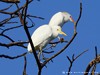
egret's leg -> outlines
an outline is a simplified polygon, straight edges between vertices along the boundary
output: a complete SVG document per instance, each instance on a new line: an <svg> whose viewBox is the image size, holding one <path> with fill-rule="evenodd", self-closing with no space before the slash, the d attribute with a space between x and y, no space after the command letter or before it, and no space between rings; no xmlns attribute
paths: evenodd
<svg viewBox="0 0 100 75"><path fill-rule="evenodd" d="M42 52L42 49L41 46L38 54L38 58L40 59L40 55L42 55L43 57L41 58L46 58L44 56Z"/></svg>
<svg viewBox="0 0 100 75"><path fill-rule="evenodd" d="M57 37L59 40L59 42L61 38L59 36Z"/></svg>
<svg viewBox="0 0 100 75"><path fill-rule="evenodd" d="M38 58L40 61L40 55L42 55L42 59L45 60L49 59L47 58L45 58L43 52L42 53L42 49L41 47L38 54Z"/></svg>
<svg viewBox="0 0 100 75"><path fill-rule="evenodd" d="M38 58L40 61L40 55L41 53L39 49Z"/></svg>
<svg viewBox="0 0 100 75"><path fill-rule="evenodd" d="M64 38L62 38L58 36L57 38L58 38L61 43L65 42L64 41Z"/></svg>
<svg viewBox="0 0 100 75"><path fill-rule="evenodd" d="M40 56L42 52L42 48L40 47L39 49L38 58L40 61Z"/></svg>

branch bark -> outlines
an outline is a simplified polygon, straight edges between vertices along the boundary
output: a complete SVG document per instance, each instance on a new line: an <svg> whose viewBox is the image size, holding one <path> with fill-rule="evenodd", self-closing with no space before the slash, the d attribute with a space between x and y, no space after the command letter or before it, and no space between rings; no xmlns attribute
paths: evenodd
<svg viewBox="0 0 100 75"><path fill-rule="evenodd" d="M20 55L14 56L14 57L2 54L1 56L0 54L0 58L5 58L12 59L16 59L20 57L24 56L28 53L26 52Z"/></svg>
<svg viewBox="0 0 100 75"><path fill-rule="evenodd" d="M98 53L97 53L97 47L95 46L95 55L96 56L95 59L94 59L89 63L85 71L84 75L88 75L91 68L92 68L91 75L95 75L96 65L100 63L100 55L98 55ZM92 68L93 67L93 68Z"/></svg>
<svg viewBox="0 0 100 75"><path fill-rule="evenodd" d="M20 21L23 26L28 38L33 51L32 51L34 56L36 60L37 66L38 64L38 69L41 70L41 64L37 56L33 43L31 39L31 37L28 29L26 23L26 19L27 11L29 2L30 1L26 0L26 4L24 5L26 5L25 10L25 14L24 12L25 15L23 19L22 16L19 11L19 13L18 13ZM41 74L40 72L39 75Z"/></svg>
<svg viewBox="0 0 100 75"><path fill-rule="evenodd" d="M12 3L19 3L21 1L19 0L1 0L1 2Z"/></svg>
<svg viewBox="0 0 100 75"><path fill-rule="evenodd" d="M72 69L73 64L77 58L78 58L86 52L89 50L86 50L84 51L75 57L74 58L74 53L71 60L67 55L67 59L69 60L70 64L68 71L68 74L66 75L70 75L71 67Z"/></svg>
<svg viewBox="0 0 100 75"><path fill-rule="evenodd" d="M85 71L84 75L88 75L89 72L93 65L98 64L100 63L100 55L98 56L96 57L98 58L93 59L88 65Z"/></svg>

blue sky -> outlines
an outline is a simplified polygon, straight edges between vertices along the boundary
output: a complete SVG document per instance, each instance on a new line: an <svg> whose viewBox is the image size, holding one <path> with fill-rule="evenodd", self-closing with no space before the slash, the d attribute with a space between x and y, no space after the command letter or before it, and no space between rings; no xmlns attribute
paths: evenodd
<svg viewBox="0 0 100 75"><path fill-rule="evenodd" d="M78 24L77 31L78 33L76 37L70 46L61 54L57 57L52 60L54 61L53 63L51 62L47 64L47 68L44 67L42 73L42 75L65 75L61 73L64 71L66 72L68 71L69 63L69 62L66 57L67 56L71 57L73 53L74 54L77 55L84 51L84 50L89 49L89 51L87 52L75 61L72 68L72 72L84 72L89 62L95 57L95 53L94 48L96 45L98 48L98 53L100 53L100 41L99 43L100 37L100 20L99 22L100 14L99 8L100 6L100 1L98 0L84 0L83 2L82 0L83 7L83 11L82 16ZM33 19L35 26L29 30L31 35L35 29L41 25L46 24L48 24L49 21L53 14L54 14L60 11L66 11L70 13L76 22L79 14L79 10L80 0L57 0L59 1L53 0L42 0L39 2L35 0L29 5L28 13L34 15L43 17L46 20L42 20L34 18ZM0 74L5 75L22 75L24 60L24 58L23 57L13 60L6 59L2 58L0 58ZM28 50L18 47L12 47L8 49L0 46L0 54L6 54L11 56L15 56L23 53L27 51ZM27 57L27 63L28 61L27 68L27 74L30 75L36 75L37 70L37 66L35 62L34 58L32 54L28 54ZM27 39L26 35L23 29L23 28L19 29L15 29L17 30L7 32L6 34L9 35L17 41L19 40L26 41ZM73 33L73 23L69 22L63 26L63 31L69 35L65 37L63 36L60 37L64 37L64 39L68 40L72 37ZM53 49L56 52L65 45L65 43L55 46L57 47ZM9 41L4 41L8 39L5 39L1 37L0 38L0 42L5 42L9 43ZM0 3L0 10L2 7L6 7L6 4ZM0 14L0 21L4 18L2 15L2 14ZM50 55L44 55L48 57L49 57L53 54L48 54ZM98 66L97 70L98 71L100 72L100 68ZM10 9L13 10L14 10L14 8ZM84 74L79 74L82 75ZM73 75L72 73L71 75Z"/></svg>

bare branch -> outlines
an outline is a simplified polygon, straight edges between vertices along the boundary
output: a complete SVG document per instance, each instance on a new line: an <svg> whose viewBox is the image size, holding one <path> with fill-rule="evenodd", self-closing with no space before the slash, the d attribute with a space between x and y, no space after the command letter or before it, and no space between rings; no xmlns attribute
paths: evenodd
<svg viewBox="0 0 100 75"><path fill-rule="evenodd" d="M16 12L18 12L22 9L26 7L26 2L23 6L16 10L12 12L8 12L2 11L0 9L0 13L6 14L9 15L14 15L12 14L18 15L18 13ZM31 0L27 3L29 4L34 0Z"/></svg>
<svg viewBox="0 0 100 75"><path fill-rule="evenodd" d="M81 56L86 52L89 50L86 50L84 51L75 57L74 58L74 54L73 53L72 60L67 56L68 61L69 59L70 65L68 70L68 74L66 75L70 75L70 72L74 62L75 62L75 60Z"/></svg>
<svg viewBox="0 0 100 75"><path fill-rule="evenodd" d="M22 54L17 56L12 57L7 55L2 54L1 56L0 54L0 58L4 58L11 59L16 59L20 57L24 56L28 53L26 52Z"/></svg>
<svg viewBox="0 0 100 75"><path fill-rule="evenodd" d="M88 65L85 71L84 75L88 75L89 72L91 68L94 64L99 64L100 62L100 55L98 55L97 58L93 59Z"/></svg>
<svg viewBox="0 0 100 75"><path fill-rule="evenodd" d="M82 15L82 2L80 2L80 13L78 19L78 21L77 19L75 26L76 24L75 28L77 28L78 23Z"/></svg>
<svg viewBox="0 0 100 75"><path fill-rule="evenodd" d="M8 48L12 46L21 46L19 47L28 48L26 47L22 44L27 44L29 42L25 42L19 41L21 42L12 42L8 44L0 43L0 46L4 46Z"/></svg>
<svg viewBox="0 0 100 75"><path fill-rule="evenodd" d="M33 16L28 14L28 15L25 16L30 17L41 19L44 20L44 18L42 17L37 16Z"/></svg>
<svg viewBox="0 0 100 75"><path fill-rule="evenodd" d="M25 14L24 12L25 15L23 19L22 16L20 12L18 13L20 21L24 28L28 38L33 51L32 51L37 63L39 71L41 68L41 64L37 56L33 43L31 39L31 37L28 30L26 23L26 18L27 10L29 2L30 1L26 0L26 2L25 7L26 5L25 10Z"/></svg>
<svg viewBox="0 0 100 75"><path fill-rule="evenodd" d="M26 56L24 56L24 66L23 75L27 75L26 71L27 61Z"/></svg>
<svg viewBox="0 0 100 75"><path fill-rule="evenodd" d="M94 64L91 72L91 75L95 75L96 65L97 64Z"/></svg>
<svg viewBox="0 0 100 75"><path fill-rule="evenodd" d="M84 51L80 54L73 59L75 60L85 53L86 52L89 50L86 50Z"/></svg>
<svg viewBox="0 0 100 75"><path fill-rule="evenodd" d="M18 25L20 26L16 26L5 29L0 33L3 34L4 34L4 32L17 28L24 26L22 25Z"/></svg>
<svg viewBox="0 0 100 75"><path fill-rule="evenodd" d="M48 44L55 44L62 43L61 41L57 41L55 42L51 42ZM68 43L68 41L63 41L63 42Z"/></svg>
<svg viewBox="0 0 100 75"><path fill-rule="evenodd" d="M12 4L8 7L0 10L0 11L4 11L7 10L13 6L13 4Z"/></svg>
<svg viewBox="0 0 100 75"><path fill-rule="evenodd" d="M1 0L1 2L12 3L19 3L21 1L19 0Z"/></svg>
<svg viewBox="0 0 100 75"><path fill-rule="evenodd" d="M0 26L4 26L4 24L8 23L11 19L16 18L19 16L14 16L16 15L12 16L9 18L7 18L0 22Z"/></svg>
<svg viewBox="0 0 100 75"><path fill-rule="evenodd" d="M14 40L8 36L4 34L0 34L0 36L2 36L6 38L12 42L14 42Z"/></svg>
<svg viewBox="0 0 100 75"><path fill-rule="evenodd" d="M96 67L97 64L100 63L100 55L98 55L97 51L97 47L95 45L95 54L96 58L91 61L88 65L85 71L84 75L88 75L89 72L91 68L92 68L92 72L91 75L95 75L94 74ZM93 69L92 67L93 66Z"/></svg>
<svg viewBox="0 0 100 75"><path fill-rule="evenodd" d="M95 57L99 56L98 55L97 50L97 46L95 46Z"/></svg>

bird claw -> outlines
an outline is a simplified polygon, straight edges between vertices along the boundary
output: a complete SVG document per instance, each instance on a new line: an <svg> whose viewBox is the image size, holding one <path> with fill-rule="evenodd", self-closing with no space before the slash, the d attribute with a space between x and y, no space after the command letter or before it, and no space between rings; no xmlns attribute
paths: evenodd
<svg viewBox="0 0 100 75"><path fill-rule="evenodd" d="M64 42L64 38L60 38L60 42L63 43Z"/></svg>

